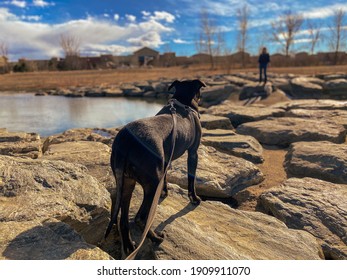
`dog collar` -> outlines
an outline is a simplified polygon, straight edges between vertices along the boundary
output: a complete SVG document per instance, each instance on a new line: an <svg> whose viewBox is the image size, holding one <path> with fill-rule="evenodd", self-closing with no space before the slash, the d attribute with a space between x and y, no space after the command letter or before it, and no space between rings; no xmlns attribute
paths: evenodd
<svg viewBox="0 0 347 280"><path fill-rule="evenodd" d="M173 99L169 99L168 106L174 107L174 105L176 105L183 108L187 111L191 112L197 115L197 116L200 120L200 116L199 112L198 112L189 106L183 104L176 99L172 98Z"/></svg>

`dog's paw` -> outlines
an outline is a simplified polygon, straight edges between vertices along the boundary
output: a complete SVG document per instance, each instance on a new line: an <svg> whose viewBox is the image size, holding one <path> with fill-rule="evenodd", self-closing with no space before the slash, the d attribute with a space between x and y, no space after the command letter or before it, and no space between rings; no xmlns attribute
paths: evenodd
<svg viewBox="0 0 347 280"><path fill-rule="evenodd" d="M199 205L201 202L201 200L199 196L195 195L189 195L190 202L194 205Z"/></svg>
<svg viewBox="0 0 347 280"><path fill-rule="evenodd" d="M166 190L162 190L160 198L161 197L163 199L165 199L168 195L168 191Z"/></svg>

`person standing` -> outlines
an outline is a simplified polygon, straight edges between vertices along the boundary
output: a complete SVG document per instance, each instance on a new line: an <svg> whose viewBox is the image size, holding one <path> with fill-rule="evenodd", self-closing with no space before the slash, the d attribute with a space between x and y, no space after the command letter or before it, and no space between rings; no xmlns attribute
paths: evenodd
<svg viewBox="0 0 347 280"><path fill-rule="evenodd" d="M267 67L270 62L270 56L267 52L267 50L265 47L262 49L262 53L259 56L258 60L259 66L259 83L263 82L262 81L262 75L264 72L264 84L266 84L267 80Z"/></svg>

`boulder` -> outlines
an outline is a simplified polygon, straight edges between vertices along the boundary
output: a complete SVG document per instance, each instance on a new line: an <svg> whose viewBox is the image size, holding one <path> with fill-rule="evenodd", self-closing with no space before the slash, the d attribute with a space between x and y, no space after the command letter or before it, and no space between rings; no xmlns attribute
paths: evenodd
<svg viewBox="0 0 347 280"><path fill-rule="evenodd" d="M343 79L339 78L341 79L335 79L327 81L324 83L323 87L328 98L345 99L347 99L347 79Z"/></svg>
<svg viewBox="0 0 347 280"><path fill-rule="evenodd" d="M242 87L247 84L251 82L253 80L238 77L233 75L226 75L228 76L224 76L224 80L225 79L230 82L230 83L235 85L239 87Z"/></svg>
<svg viewBox="0 0 347 280"><path fill-rule="evenodd" d="M283 223L273 217L257 212L242 211L233 209L226 205L219 202L203 202L197 207L190 204L185 191L175 186L169 186L169 196L158 207L154 225L156 229L165 233L165 240L159 247L154 247L154 259L171 260L222 260L235 260L256 259L260 260L279 259L300 259L304 260L311 259L321 259L322 253L318 243L312 235L304 231L288 229Z"/></svg>
<svg viewBox="0 0 347 280"><path fill-rule="evenodd" d="M277 89L279 89L287 94L290 94L291 92L291 88L289 79L281 77L277 77L273 79L271 79L271 83L272 82L274 88Z"/></svg>
<svg viewBox="0 0 347 280"><path fill-rule="evenodd" d="M324 120L316 120L284 117L282 118L272 118L255 122L247 123L240 125L237 129L237 133L245 135L250 135L256 138L261 144L274 145L285 147L292 143L302 141L330 141L336 143L341 143L345 142L346 134L346 130L343 126L333 123L327 122Z"/></svg>
<svg viewBox="0 0 347 280"><path fill-rule="evenodd" d="M322 110L316 109L318 110L300 109L292 109L285 113L286 118L287 117L292 117L310 119L323 119L327 121L342 125L347 129L347 110Z"/></svg>
<svg viewBox="0 0 347 280"><path fill-rule="evenodd" d="M47 219L52 217L68 224L76 230L88 243L97 244L103 237L105 228L108 222L108 211L110 204L110 196L107 190L93 177L87 174L86 167L76 164L67 163L62 161L40 160L26 159L4 156L0 156L0 222L16 222L40 220Z"/></svg>
<svg viewBox="0 0 347 280"><path fill-rule="evenodd" d="M284 165L288 175L292 177L312 177L336 183L347 184L347 145L335 144L329 142L324 141L320 142L299 142L291 144L290 148L286 156Z"/></svg>
<svg viewBox="0 0 347 280"><path fill-rule="evenodd" d="M347 110L347 101L326 100L322 99L324 100L294 100L287 102L283 102L270 106L273 108L288 110L297 109L320 110Z"/></svg>
<svg viewBox="0 0 347 280"><path fill-rule="evenodd" d="M70 226L55 219L50 219L42 221L26 221L16 222L12 221L8 222L0 222L0 259L5 260L89 260L110 260L112 257L97 247L93 245L86 243L81 236L76 233Z"/></svg>
<svg viewBox="0 0 347 280"><path fill-rule="evenodd" d="M42 149L43 153L45 153L51 145L67 142L84 141L89 141L100 142L110 146L112 145L114 137L116 136L120 128L111 128L107 129L101 128L93 128L95 129L87 128L82 128L78 129L71 129L59 134L47 137L44 142Z"/></svg>
<svg viewBox="0 0 347 280"><path fill-rule="evenodd" d="M202 143L207 146L211 146L222 152L228 153L228 154L243 158L250 161L254 163L261 163L265 160L262 155L263 149L259 142L255 138L251 136L239 135L238 133L233 135L211 136L206 136L202 137Z"/></svg>
<svg viewBox="0 0 347 280"><path fill-rule="evenodd" d="M256 83L245 84L241 91L239 95L239 100L245 100L251 98L258 97L265 98L269 96L272 92L272 85L268 83L266 84L267 85Z"/></svg>
<svg viewBox="0 0 347 280"><path fill-rule="evenodd" d="M201 106L205 107L209 107L213 105L219 104L224 101L228 99L233 92L234 91L234 87L230 85L224 86L226 85L222 85L220 86L211 86L205 87L201 89L201 98L200 102Z"/></svg>
<svg viewBox="0 0 347 280"><path fill-rule="evenodd" d="M257 167L249 161L223 153L219 152L214 148L201 145L198 151L199 158L196 179L196 187L198 195L201 195L209 197L218 197L223 198L230 197L239 191L249 186L257 184L263 181L264 179L263 175ZM167 175L168 182L174 183L186 188L188 183L187 166L187 153L185 155L173 162L171 167Z"/></svg>
<svg viewBox="0 0 347 280"><path fill-rule="evenodd" d="M103 92L105 96L106 97L119 97L123 96L123 92L120 88L114 87L108 87L110 88L105 88L104 87Z"/></svg>
<svg viewBox="0 0 347 280"><path fill-rule="evenodd" d="M291 87L291 91L290 95L294 98L301 99L308 99L312 98L317 99L322 97L323 95L323 89L322 84L323 86L324 81L317 78L310 77L306 77L300 76L302 77L297 77L293 79L290 81Z"/></svg>
<svg viewBox="0 0 347 280"><path fill-rule="evenodd" d="M206 114L201 114L200 121L203 128L210 129L233 129L233 126L232 126L230 121L229 118L227 118L222 116L218 116Z"/></svg>
<svg viewBox="0 0 347 280"><path fill-rule="evenodd" d="M347 199L347 185L340 185L311 178L305 178L301 179L295 178L289 178L286 182L279 186L264 192L260 197L260 202L265 211L284 222L290 228L304 230L314 235L318 240L322 247L324 254L327 259L347 259Z"/></svg>
<svg viewBox="0 0 347 280"><path fill-rule="evenodd" d="M0 155L5 155L21 157L26 157L35 159L41 156L41 140L39 135L35 133L13 132L8 132L5 128L0 131Z"/></svg>
<svg viewBox="0 0 347 280"><path fill-rule="evenodd" d="M144 93L144 91L139 88L132 85L122 85L121 90L123 91L123 95L127 97L142 97Z"/></svg>
<svg viewBox="0 0 347 280"><path fill-rule="evenodd" d="M43 155L43 159L54 160L61 160L66 162L75 163L81 164L87 167L87 173L98 179L106 188L110 188L114 186L114 181L112 171L110 165L111 148L104 144L99 142L83 141L79 141L75 142L65 142L58 144L50 145Z"/></svg>
<svg viewBox="0 0 347 280"><path fill-rule="evenodd" d="M96 88L91 88L86 90L84 96L87 97L104 97L105 95L105 94L104 90L98 87L94 87Z"/></svg>
<svg viewBox="0 0 347 280"><path fill-rule="evenodd" d="M226 101L219 105L213 106L206 110L206 113L209 114L227 117L229 118L233 126L236 127L244 123L248 122L252 122L260 120L265 119L272 116L277 117L284 116L285 110L278 108L274 108L266 106L261 105L241 106L235 105L233 102Z"/></svg>

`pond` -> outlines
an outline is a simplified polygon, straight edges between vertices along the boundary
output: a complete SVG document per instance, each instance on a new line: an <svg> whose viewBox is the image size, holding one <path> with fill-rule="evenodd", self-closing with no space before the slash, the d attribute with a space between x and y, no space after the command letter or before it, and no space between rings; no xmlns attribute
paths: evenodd
<svg viewBox="0 0 347 280"><path fill-rule="evenodd" d="M80 98L68 98L60 96L37 96L27 93L0 93L0 128L5 128L9 131L18 132L16 131L33 132L39 133L42 136L47 136L59 133L72 128L107 128L120 126L137 119L155 115L162 107L165 102L158 100L154 102L130 98L109 98L105 97L99 98L90 98L86 97Z"/></svg>

